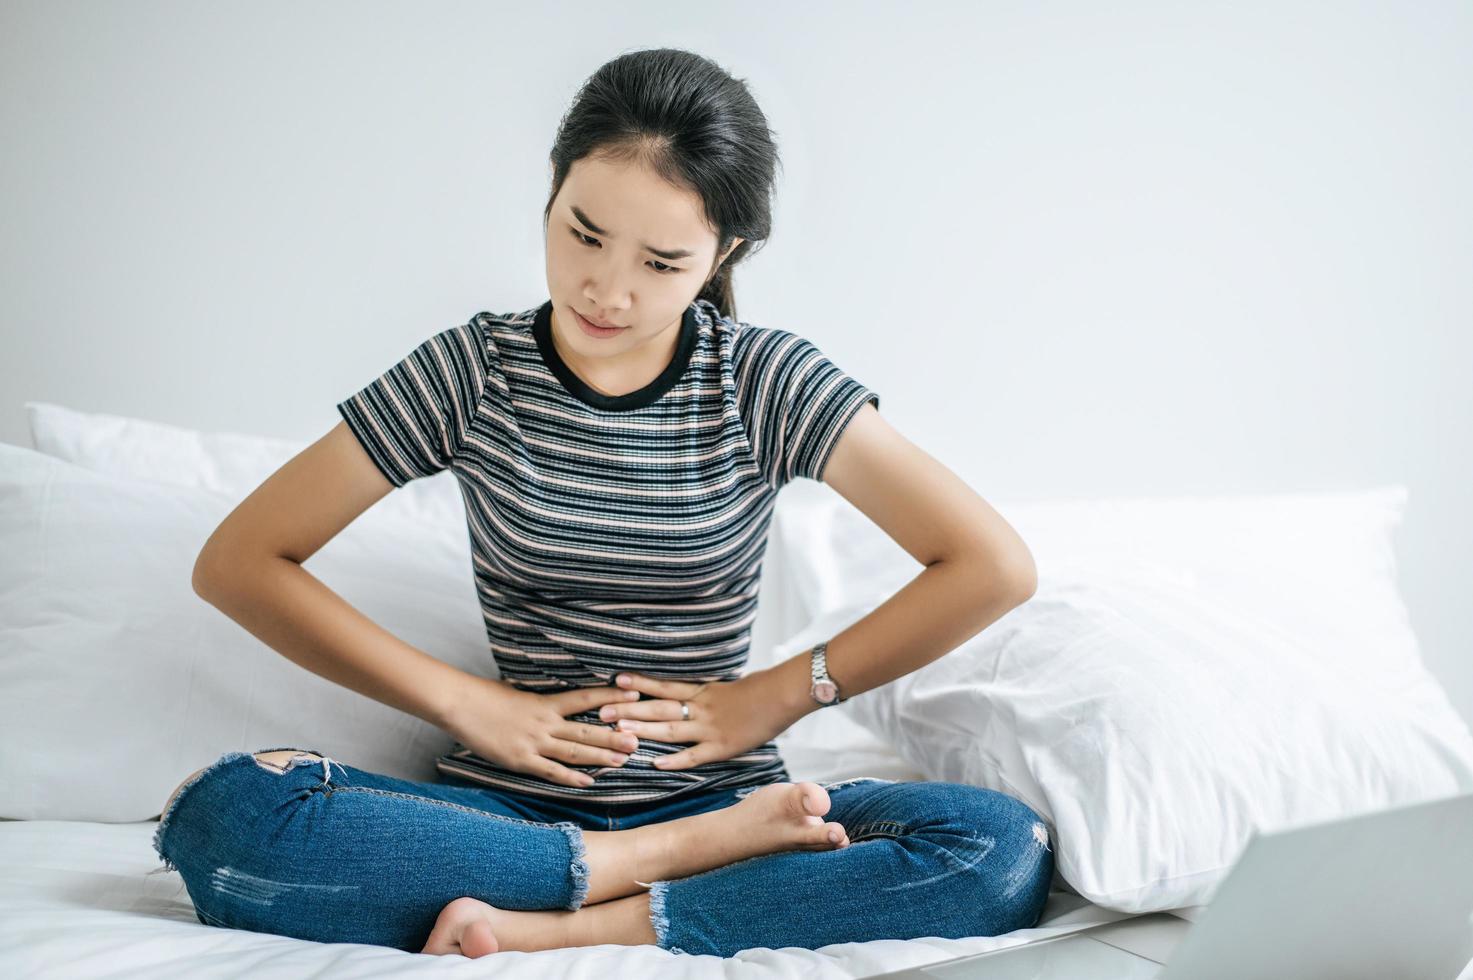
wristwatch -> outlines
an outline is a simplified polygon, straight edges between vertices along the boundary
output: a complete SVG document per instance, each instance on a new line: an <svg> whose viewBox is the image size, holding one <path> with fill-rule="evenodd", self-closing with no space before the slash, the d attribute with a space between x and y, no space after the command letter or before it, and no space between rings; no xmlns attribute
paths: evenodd
<svg viewBox="0 0 1473 980"><path fill-rule="evenodd" d="M846 699L840 697L839 687L827 672L826 659L827 640L811 648L812 684L809 695L823 708L840 703Z"/></svg>

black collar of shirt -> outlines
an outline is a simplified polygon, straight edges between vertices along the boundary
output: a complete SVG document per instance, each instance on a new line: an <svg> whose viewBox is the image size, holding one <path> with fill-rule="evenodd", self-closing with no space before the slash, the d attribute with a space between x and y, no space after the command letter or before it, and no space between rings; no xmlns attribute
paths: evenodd
<svg viewBox="0 0 1473 980"><path fill-rule="evenodd" d="M684 373L692 357L698 337L698 312L694 303L687 307L683 315L679 338L673 358L663 371L647 385L622 395L612 396L595 390L574 373L557 352L551 333L552 300L548 300L538 309L533 326L533 334L544 362L572 396L593 407L613 411L626 411L650 405L671 389Z"/></svg>

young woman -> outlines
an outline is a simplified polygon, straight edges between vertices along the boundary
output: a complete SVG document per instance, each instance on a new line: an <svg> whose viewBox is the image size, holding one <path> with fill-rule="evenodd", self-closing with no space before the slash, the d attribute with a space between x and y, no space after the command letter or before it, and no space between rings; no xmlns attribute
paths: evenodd
<svg viewBox="0 0 1473 980"><path fill-rule="evenodd" d="M557 132L545 222L548 301L519 313L481 314L432 337L339 406L342 421L245 499L205 544L194 573L195 590L275 649L315 673L439 725L457 740L428 784L387 777L298 746L228 754L187 778L163 806L154 848L183 877L200 920L210 925L466 956L602 943L657 944L671 951L729 956L742 949L900 938L993 935L1037 924L1054 870L1046 825L1020 800L976 786L863 778L825 784L791 782L773 739L804 715L883 684L938 658L1028 598L1036 587L1031 554L1004 520L956 476L881 420L878 397L795 333L736 320L730 269L768 235L776 154L765 119L743 84L691 52L658 48L620 56L589 78ZM467 674L407 645L366 619L300 565L391 488L450 469L464 494L476 582L499 681ZM835 637L777 666L743 675L770 517L778 489L798 476L828 482L927 567L886 603Z"/></svg>

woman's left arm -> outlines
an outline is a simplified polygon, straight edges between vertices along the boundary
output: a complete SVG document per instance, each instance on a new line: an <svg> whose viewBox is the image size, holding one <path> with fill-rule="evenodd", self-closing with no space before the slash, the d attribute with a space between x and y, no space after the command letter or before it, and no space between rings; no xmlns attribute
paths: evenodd
<svg viewBox="0 0 1473 980"><path fill-rule="evenodd" d="M1013 528L960 478L889 425L872 404L865 403L845 428L829 457L821 477L924 566L922 572L882 604L828 641L827 669L846 699L894 680L940 658L1030 598L1038 585L1033 555ZM780 663L723 684L701 686L631 675L634 687L656 697L691 700L692 721L637 722L655 737L676 736L669 741L706 741L661 760L661 769L680 769L761 745L819 706L810 696L811 674L809 650ZM607 706L617 718L640 717L647 702ZM698 713L712 725L697 724ZM711 697L708 710L696 707Z"/></svg>
<svg viewBox="0 0 1473 980"><path fill-rule="evenodd" d="M1032 554L1017 532L956 474L893 428L872 405L866 402L840 436L821 477L925 567L893 596L829 640L826 650L827 669L846 699L880 686L935 661L1029 599L1037 589L1037 573ZM808 650L753 675L785 709L787 726L820 707L809 695L812 677Z"/></svg>

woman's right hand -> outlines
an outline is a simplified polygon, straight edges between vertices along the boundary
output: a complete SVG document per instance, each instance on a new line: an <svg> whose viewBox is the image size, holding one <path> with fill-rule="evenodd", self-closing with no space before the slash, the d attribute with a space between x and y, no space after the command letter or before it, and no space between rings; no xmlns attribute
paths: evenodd
<svg viewBox="0 0 1473 980"><path fill-rule="evenodd" d="M639 700L640 693L607 686L572 689L545 694L522 691L502 681L468 674L449 732L466 748L508 770L534 775L562 785L585 786L593 784L593 777L562 764L620 766L639 743L634 735L605 726L570 721L568 716L609 704Z"/></svg>

